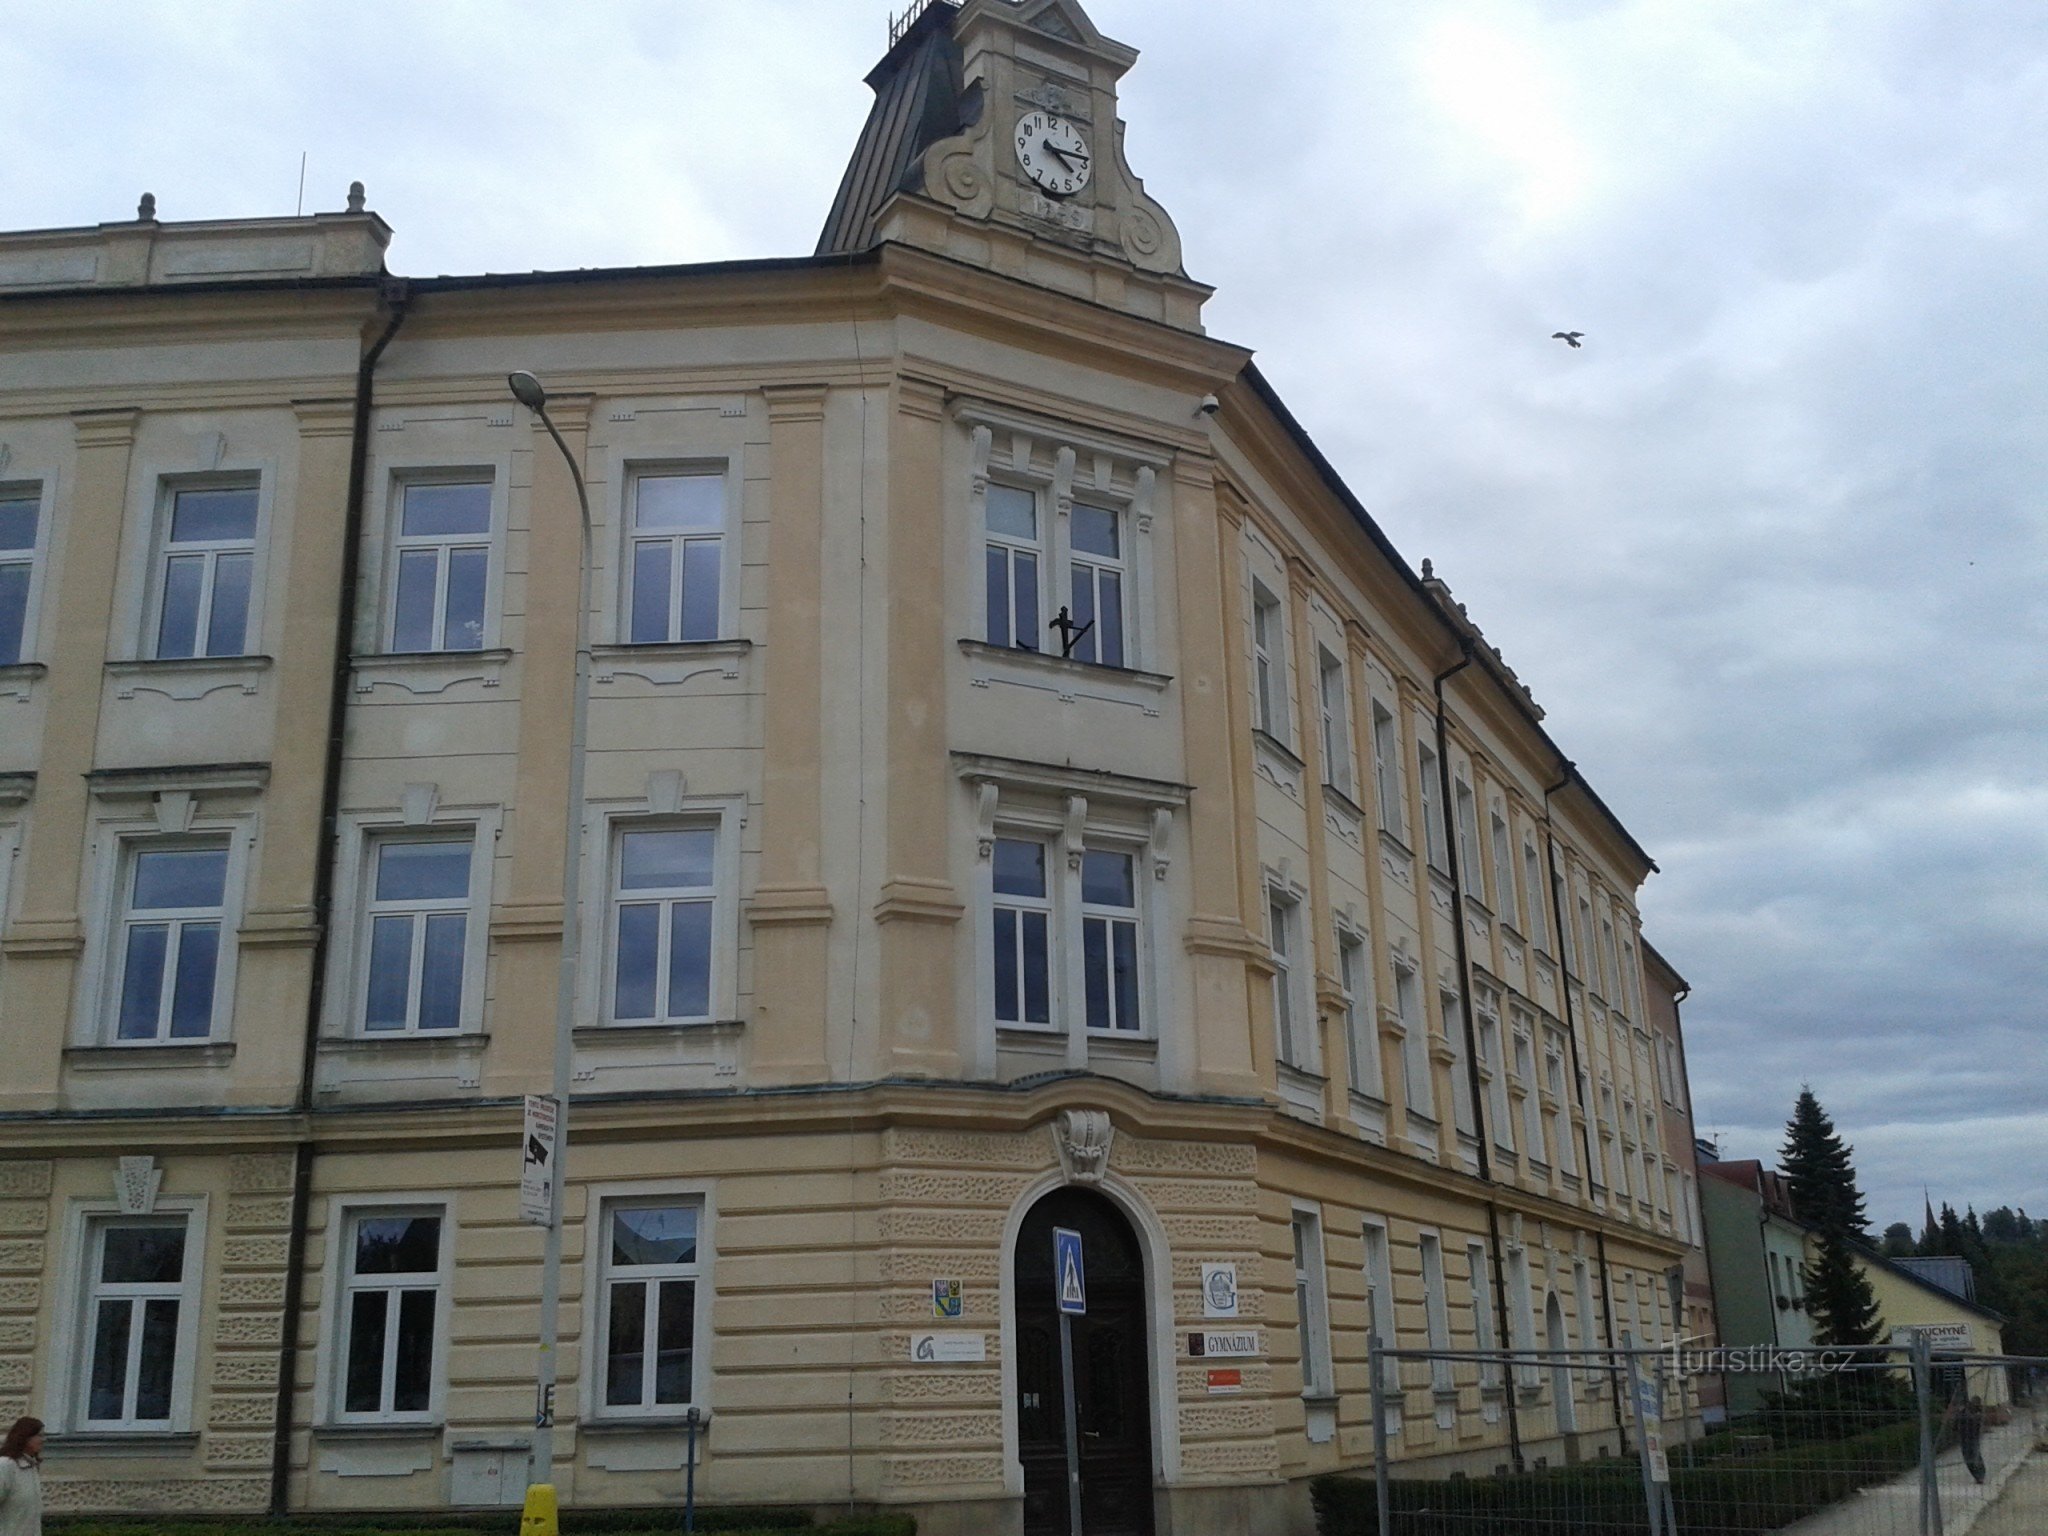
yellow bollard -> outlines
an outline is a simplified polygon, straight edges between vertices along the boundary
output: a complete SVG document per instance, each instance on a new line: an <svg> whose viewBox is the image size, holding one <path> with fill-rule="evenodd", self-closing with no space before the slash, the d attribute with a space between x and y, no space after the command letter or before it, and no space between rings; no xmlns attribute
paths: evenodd
<svg viewBox="0 0 2048 1536"><path fill-rule="evenodd" d="M552 1484L530 1484L526 1491L520 1528L520 1536L559 1536L559 1523L556 1490Z"/></svg>

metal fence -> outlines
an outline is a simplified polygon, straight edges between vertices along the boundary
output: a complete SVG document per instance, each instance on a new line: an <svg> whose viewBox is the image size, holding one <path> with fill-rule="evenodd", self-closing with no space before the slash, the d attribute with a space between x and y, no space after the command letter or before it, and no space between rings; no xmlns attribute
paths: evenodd
<svg viewBox="0 0 2048 1536"><path fill-rule="evenodd" d="M1504 1351L1372 1349L1369 1365L1374 1462L1371 1475L1324 1479L1315 1490L1321 1536L1538 1536L1566 1530L1598 1536L1748 1536L1785 1530L1797 1536L1963 1536L1994 1503L2048 1428L2048 1361L2003 1356L1934 1354L1925 1343L1852 1349L1652 1349ZM2048 1519L2012 1524L2015 1532L2048 1531Z"/></svg>

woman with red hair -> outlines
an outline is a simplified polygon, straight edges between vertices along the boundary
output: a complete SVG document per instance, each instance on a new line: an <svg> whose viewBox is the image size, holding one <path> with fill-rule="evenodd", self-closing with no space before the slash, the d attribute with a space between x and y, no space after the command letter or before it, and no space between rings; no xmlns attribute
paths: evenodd
<svg viewBox="0 0 2048 1536"><path fill-rule="evenodd" d="M25 1416L17 1419L0 1444L0 1536L42 1536L42 1503L39 1470L44 1442L44 1423L39 1419Z"/></svg>

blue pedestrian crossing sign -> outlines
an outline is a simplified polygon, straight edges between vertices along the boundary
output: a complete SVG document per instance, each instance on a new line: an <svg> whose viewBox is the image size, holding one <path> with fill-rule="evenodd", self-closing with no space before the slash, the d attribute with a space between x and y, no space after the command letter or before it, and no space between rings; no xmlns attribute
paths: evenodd
<svg viewBox="0 0 2048 1536"><path fill-rule="evenodd" d="M1053 1232L1054 1241L1055 1279L1059 1312L1072 1315L1085 1315L1087 1310L1082 1240L1080 1232L1056 1227Z"/></svg>

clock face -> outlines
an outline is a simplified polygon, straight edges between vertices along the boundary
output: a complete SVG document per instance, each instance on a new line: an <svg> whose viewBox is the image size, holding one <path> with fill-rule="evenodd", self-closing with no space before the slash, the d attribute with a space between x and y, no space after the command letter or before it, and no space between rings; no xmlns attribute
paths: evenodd
<svg viewBox="0 0 2048 1536"><path fill-rule="evenodd" d="M1034 183L1056 197L1070 196L1087 186L1092 170L1092 153L1082 131L1069 120L1043 110L1031 110L1018 119L1015 132L1015 148L1021 167Z"/></svg>

